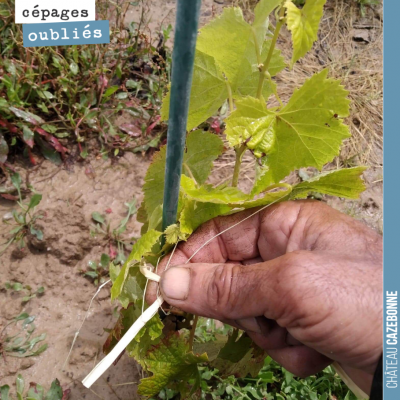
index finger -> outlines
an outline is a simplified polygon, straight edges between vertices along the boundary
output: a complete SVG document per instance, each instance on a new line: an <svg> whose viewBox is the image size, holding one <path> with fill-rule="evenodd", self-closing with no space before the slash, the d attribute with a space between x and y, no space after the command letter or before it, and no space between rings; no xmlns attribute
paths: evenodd
<svg viewBox="0 0 400 400"><path fill-rule="evenodd" d="M159 264L157 270L157 274L161 275L169 262L169 267L187 263L190 258L190 263L224 263L229 260L239 262L253 259L259 257L258 241L260 226L260 218L259 214L252 215L257 210L253 209L228 216L216 218L207 222L197 229L193 235L185 242L181 242L177 247L173 255L166 255ZM157 297L157 283L153 282L149 282L146 298L150 305ZM224 231L238 223L243 220L240 224L225 232Z"/></svg>
<svg viewBox="0 0 400 400"><path fill-rule="evenodd" d="M261 261L268 261L297 250L325 250L329 249L350 255L359 254L365 257L381 259L382 249L382 237L361 223L321 202L306 200L297 200L278 203L261 210L251 209L228 216L218 217L207 222L195 231L187 241L179 244L171 259L169 266L183 265L189 261L193 263L211 263L215 264L228 262L248 264L252 262L245 262L257 258ZM147 299L150 305L156 298L157 286L154 282L149 285ZM168 254L161 262L157 271L160 276L164 270L170 258Z"/></svg>

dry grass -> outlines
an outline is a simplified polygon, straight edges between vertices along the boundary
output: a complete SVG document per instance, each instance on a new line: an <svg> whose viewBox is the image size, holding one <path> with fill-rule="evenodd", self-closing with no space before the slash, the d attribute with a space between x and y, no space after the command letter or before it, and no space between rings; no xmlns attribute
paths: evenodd
<svg viewBox="0 0 400 400"><path fill-rule="evenodd" d="M383 32L381 20L377 18L377 12L369 8L366 18L361 18L358 5L354 1L332 0L327 2L318 40L309 54L294 66L293 71L285 70L277 77L278 86L281 96L284 101L288 99L295 88L301 85L305 79L323 68L329 68L330 76L336 79L340 79L343 85L349 92L349 97L351 101L351 115L345 121L350 127L352 137L344 143L338 162L346 166L357 164L363 164L376 167L382 165L383 116ZM286 58L291 58L290 34L284 31L279 44ZM369 36L370 43L354 41L352 37L360 32Z"/></svg>
<svg viewBox="0 0 400 400"><path fill-rule="evenodd" d="M227 143L225 140L227 151L214 162L214 167L211 175L208 181L213 184L230 184L231 182L235 160L235 153L233 149L229 148ZM238 187L245 192L250 192L254 182L255 174L255 162L254 158L250 152L246 152L243 156L240 173L240 179Z"/></svg>

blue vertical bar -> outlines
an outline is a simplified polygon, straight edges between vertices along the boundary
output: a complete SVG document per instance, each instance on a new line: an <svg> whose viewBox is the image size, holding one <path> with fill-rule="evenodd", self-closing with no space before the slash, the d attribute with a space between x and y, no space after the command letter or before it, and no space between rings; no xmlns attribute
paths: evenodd
<svg viewBox="0 0 400 400"><path fill-rule="evenodd" d="M178 0L177 5L177 11L175 35L172 63L171 91L167 139L167 148L164 192L163 211L163 229L176 222L182 164L186 138L186 130L193 70L198 23L200 10L201 0Z"/></svg>
<svg viewBox="0 0 400 400"><path fill-rule="evenodd" d="M384 400L400 400L400 388L398 367L399 359L398 312L397 307L400 290L400 266L399 255L400 233L400 209L399 204L400 200L399 167L400 137L400 120L399 116L400 100L400 55L399 34L400 0L384 0L384 7L384 326L383 337L384 341L383 364L383 382Z"/></svg>

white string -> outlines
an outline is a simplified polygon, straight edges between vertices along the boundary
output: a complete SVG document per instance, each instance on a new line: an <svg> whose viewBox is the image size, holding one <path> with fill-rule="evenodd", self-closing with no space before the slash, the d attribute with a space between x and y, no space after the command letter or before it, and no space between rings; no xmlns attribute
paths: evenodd
<svg viewBox="0 0 400 400"><path fill-rule="evenodd" d="M178 242L176 242L174 247L171 253L165 269L164 271L168 269L169 267L173 256L178 244ZM162 307L162 305L161 304L160 308L166 317L167 316L171 313L169 311L165 311ZM157 289L157 296L160 296L160 288L158 284ZM157 266L158 268L158 265Z"/></svg>
<svg viewBox="0 0 400 400"><path fill-rule="evenodd" d="M101 285L99 287L94 295L91 299L87 310L84 318L78 330L75 334L69 351L66 359L62 367L62 370L64 370L67 363L69 359L73 349L75 343L86 320L88 316L92 303L95 298L99 293L102 288L112 280L110 279L105 282Z"/></svg>
<svg viewBox="0 0 400 400"><path fill-rule="evenodd" d="M145 299L148 285L149 279L148 277L146 280L146 282L143 294L143 299ZM141 312L143 315L144 311L145 301L142 301L142 308Z"/></svg>
<svg viewBox="0 0 400 400"><path fill-rule="evenodd" d="M175 243L175 245L172 252L171 253L170 257L167 263L165 270L167 270L169 267L174 253L177 247L178 243L179 242Z"/></svg>
<svg viewBox="0 0 400 400"><path fill-rule="evenodd" d="M178 243L179 242L175 243L174 247L171 253L166 266L164 270L165 271L169 268L171 261L177 247ZM160 295L159 287L158 285L157 295ZM156 271L157 273L157 270L158 266L157 266Z"/></svg>

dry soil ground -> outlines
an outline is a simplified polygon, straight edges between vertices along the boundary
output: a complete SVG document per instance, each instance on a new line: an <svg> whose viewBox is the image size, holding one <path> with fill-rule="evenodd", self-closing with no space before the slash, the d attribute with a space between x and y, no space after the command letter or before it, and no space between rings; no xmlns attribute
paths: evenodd
<svg viewBox="0 0 400 400"><path fill-rule="evenodd" d="M24 310L36 316L37 333L47 332L48 349L39 356L24 359L0 357L0 383L13 385L17 374L21 373L27 382L33 381L48 386L56 376L65 388L71 389L71 399L137 399L135 384L121 385L117 384L137 382L141 373L133 360L124 357L93 386L93 392L84 388L80 382L102 356L101 348L106 336L103 328L112 327L115 320L109 297L109 287L105 287L95 301L64 371L63 367L74 336L84 317L90 300L96 290L94 285L80 274L80 270L85 269L89 260L98 261L102 252L108 251L101 236L94 238L90 236L91 212L96 211L104 213L107 208L112 210L108 217L114 225L125 216L124 203L135 197L139 204L142 198L141 188L146 170L150 162L148 157L126 153L116 161L93 157L88 161L58 167L46 161L34 169L21 161L16 166L24 181L28 178L35 190L44 196L39 208L46 217L40 221L44 234L44 243L33 242L22 252L12 247L0 258L1 271L0 288L0 327ZM379 231L382 223L382 29L381 9L367 10L367 15L362 19L357 3L350 0L328 1L319 40L310 54L291 71L285 71L280 77L282 99L286 100L296 85L312 73L326 66L330 68L333 76L341 78L353 101L352 116L348 119L354 138L348 141L341 155L332 166L341 165L367 164L371 166L365 177L368 188L359 201L342 201L338 199L326 199L331 205L360 219ZM154 32L162 25L173 24L176 1L148 0L145 13L150 31ZM21 301L22 293L4 289L4 284L10 280L34 287L45 286L45 295L30 300L25 306ZM204 0L202 8L201 23L208 21L230 2ZM1 243L8 236L9 227L1 222L1 218L16 206L12 201L0 200L0 239ZM226 153L217 163L218 172L214 180L224 179L232 166L232 154ZM136 237L141 226L133 219L128 225L127 236ZM249 186L252 164L246 159L244 169L249 172L240 185L245 188ZM138 20L142 5L129 10L126 20ZM279 40L286 56L291 56L287 33ZM248 8L250 1L242 0L234 2Z"/></svg>

